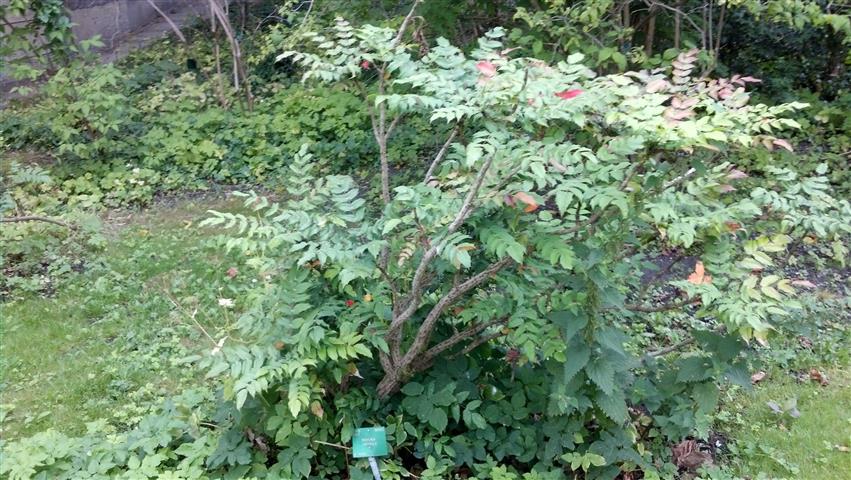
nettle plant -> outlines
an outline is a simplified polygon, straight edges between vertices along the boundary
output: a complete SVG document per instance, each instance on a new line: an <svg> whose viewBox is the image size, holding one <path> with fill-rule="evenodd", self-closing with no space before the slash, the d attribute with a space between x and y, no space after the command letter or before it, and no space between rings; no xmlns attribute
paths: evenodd
<svg viewBox="0 0 851 480"><path fill-rule="evenodd" d="M648 451L668 440L706 432L721 378L749 384L743 351L751 341L766 342L775 316L796 308L795 290L805 279L785 278L773 262L796 235L838 236L848 234L849 203L830 198L824 176L801 179L782 169L756 188L742 188L753 180L729 162L737 150L764 144L789 147L775 132L798 125L783 116L805 105L749 105L745 87L750 78L710 79L692 77L697 52L682 53L669 69L597 77L575 54L554 65L534 58L513 58L499 27L489 32L469 55L440 38L421 59L402 40L403 32L372 26L354 27L340 19L328 34L308 33L314 51L283 53L304 68L304 79L338 83L365 94L379 151L381 198L369 203L356 180L342 175L316 176L318 165L306 145L292 163L287 193L279 204L253 192L245 196L250 215L214 212L205 223L239 229L225 246L242 254L264 281L248 299L246 312L210 358L211 376L225 374L225 396L276 443L277 471L293 477L332 477L347 468L344 451L327 445L349 442L354 428L375 423L386 425L395 454L382 465L387 478L399 478L408 468L441 479L464 465L486 478L498 478L499 462L557 477L572 469L587 470L588 478L613 478L620 471L643 470L647 479L660 465ZM396 126L419 115L428 118L437 131L450 131L443 147L424 163L421 181L396 185L386 151ZM681 335L648 345L647 336L655 331Z"/></svg>

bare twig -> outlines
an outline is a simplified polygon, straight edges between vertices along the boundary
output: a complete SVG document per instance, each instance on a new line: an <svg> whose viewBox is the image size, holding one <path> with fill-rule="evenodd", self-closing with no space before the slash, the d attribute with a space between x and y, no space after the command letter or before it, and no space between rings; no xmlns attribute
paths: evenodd
<svg viewBox="0 0 851 480"><path fill-rule="evenodd" d="M693 338L690 338L656 351L652 351L647 353L647 357L655 358L658 357L663 356L676 351L686 346L690 345L695 342Z"/></svg>
<svg viewBox="0 0 851 480"><path fill-rule="evenodd" d="M164 280L162 290L164 294L175 307L191 320L202 333L211 341L215 347L218 343L196 319L197 312L197 308L190 314L176 299L168 290L166 283Z"/></svg>
<svg viewBox="0 0 851 480"><path fill-rule="evenodd" d="M457 354L452 356L452 358L462 355L466 355L482 345L489 342L494 339L507 334L500 330L501 331L494 332L488 335L481 337L479 337L468 345L462 350Z"/></svg>
<svg viewBox="0 0 851 480"><path fill-rule="evenodd" d="M645 3L650 7L654 6L669 10L673 12L679 16L676 18L683 18L689 23L690 23L695 30L700 33L701 37L705 36L704 29L700 28L697 24L688 14L684 12L679 8L655 1L656 0L646 0ZM704 45L704 51L705 49L705 43Z"/></svg>
<svg viewBox="0 0 851 480"><path fill-rule="evenodd" d="M460 129L460 124L457 124L453 129L450 134L446 141L438 152L428 169L425 175L423 183L427 183L432 177L437 167L440 163L447 152L449 147Z"/></svg>
<svg viewBox="0 0 851 480"><path fill-rule="evenodd" d="M689 178L696 173L696 168L691 168L683 174L675 178L663 185L663 191L671 187L675 186Z"/></svg>
<svg viewBox="0 0 851 480"><path fill-rule="evenodd" d="M186 39L176 24L157 6L153 0L146 0L147 3L165 20L182 43L187 43Z"/></svg>
<svg viewBox="0 0 851 480"><path fill-rule="evenodd" d="M347 451L351 449L352 448L339 444L331 443L317 440L313 440L313 443L332 447L345 450Z"/></svg>
<svg viewBox="0 0 851 480"><path fill-rule="evenodd" d="M402 327L418 309L430 263L437 255L441 243L434 241L429 242L430 246L423 256L415 272L406 306L392 321L387 336L387 341L394 361L399 361L401 354L401 331ZM479 172L475 181L462 204L460 209L452 223L448 226L446 234L451 235L459 228L472 212L473 204L481 188L485 176L488 171L493 160L492 155L485 163Z"/></svg>
<svg viewBox="0 0 851 480"><path fill-rule="evenodd" d="M439 242L430 242L431 246L424 254L415 272L411 285L408 302L405 308L392 322L387 336L396 343L398 339L397 335L404 323L411 317L418 307L428 268L431 262L438 253ZM470 215L475 200L494 158L490 156L478 174L474 184L470 189L456 217L447 229L446 235L450 235L456 231Z"/></svg>
<svg viewBox="0 0 851 480"><path fill-rule="evenodd" d="M642 298L649 288L657 281L662 277L668 273L678 262L685 258L685 256L681 254L676 256L673 260L652 275L646 280L642 280L643 285L639 291L638 297Z"/></svg>
<svg viewBox="0 0 851 480"><path fill-rule="evenodd" d="M209 0L212 11L219 22L231 46L234 62L234 78L235 88L240 89L239 81L241 77L245 90L245 94L248 110L253 110L253 97L242 57L240 45L234 33L228 17L217 0Z"/></svg>
<svg viewBox="0 0 851 480"><path fill-rule="evenodd" d="M408 25L412 19L417 6L423 0L415 0L409 12L403 21L396 35L391 44L391 48L396 46L401 41L405 31Z"/></svg>
<svg viewBox="0 0 851 480"><path fill-rule="evenodd" d="M474 336L490 327L506 323L509 320L507 316L498 319L483 323L477 324L467 329L457 333L427 350L422 356L428 359L433 359L438 355L446 350L467 339Z"/></svg>
<svg viewBox="0 0 851 480"><path fill-rule="evenodd" d="M698 297L691 297L689 298L678 302L674 302L657 306L650 306L634 304L629 304L625 305L626 310L649 313L667 311L678 309L689 305L698 303L701 299Z"/></svg>
<svg viewBox="0 0 851 480"><path fill-rule="evenodd" d="M73 230L77 230L77 226L58 220L47 217L39 216L18 216L16 217L10 217L0 218L0 223L8 223L25 222L36 221L48 223L64 227Z"/></svg>

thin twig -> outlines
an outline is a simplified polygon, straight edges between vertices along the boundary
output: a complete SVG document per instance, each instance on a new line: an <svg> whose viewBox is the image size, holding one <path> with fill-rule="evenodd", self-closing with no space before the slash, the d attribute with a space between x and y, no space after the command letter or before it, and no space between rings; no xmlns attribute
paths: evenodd
<svg viewBox="0 0 851 480"><path fill-rule="evenodd" d="M456 333L450 337L427 350L422 356L428 359L432 359L444 351L447 350L465 339L472 337L492 326L506 323L508 320L508 316L491 321L477 324L465 330Z"/></svg>
<svg viewBox="0 0 851 480"><path fill-rule="evenodd" d="M390 47L392 48L396 46L401 40L408 25L413 17L415 10L418 5L422 0L415 0L413 4L411 9L403 21L398 31L396 36L391 43Z"/></svg>
<svg viewBox="0 0 851 480"><path fill-rule="evenodd" d="M166 21L171 28L182 43L187 43L186 39L178 27L161 9L157 7L153 0L146 0L149 5Z"/></svg>
<svg viewBox="0 0 851 480"><path fill-rule="evenodd" d="M454 358L458 356L466 355L482 345L489 342L494 339L506 334L501 330L485 336L477 338L476 340L468 345L462 350L457 354L451 356L450 358Z"/></svg>
<svg viewBox="0 0 851 480"><path fill-rule="evenodd" d="M332 443L316 440L314 440L313 443L319 444L336 448L345 450L349 450L352 448L339 444Z"/></svg>
<svg viewBox="0 0 851 480"><path fill-rule="evenodd" d="M180 311L186 316L190 318L205 336L211 341L214 346L218 346L218 343L196 319L197 311L197 307L190 315L188 312L173 296L167 289L164 280L163 285L163 292L172 304Z"/></svg>
<svg viewBox="0 0 851 480"><path fill-rule="evenodd" d="M691 168L683 174L675 178L663 185L663 191L678 184L692 176L696 172L696 168Z"/></svg>
<svg viewBox="0 0 851 480"><path fill-rule="evenodd" d="M77 230L78 227L74 225L66 223L62 221L46 217L40 216L19 216L17 217L12 217L0 218L0 223L10 223L23 222L36 221L48 223L53 224L74 230Z"/></svg>
<svg viewBox="0 0 851 480"><path fill-rule="evenodd" d="M695 342L693 338L690 338L656 351L648 352L647 357L655 358L669 354L678 350Z"/></svg>
<svg viewBox="0 0 851 480"><path fill-rule="evenodd" d="M638 312L650 313L668 311L678 309L693 304L700 302L700 297L691 297L691 298L677 302L670 303L657 306L650 306L634 304L628 304L624 306L627 310Z"/></svg>
<svg viewBox="0 0 851 480"><path fill-rule="evenodd" d="M446 141L438 152L428 169L425 175L423 183L427 183L432 177L437 167L440 163L447 152L449 147L460 129L460 123L454 127Z"/></svg>

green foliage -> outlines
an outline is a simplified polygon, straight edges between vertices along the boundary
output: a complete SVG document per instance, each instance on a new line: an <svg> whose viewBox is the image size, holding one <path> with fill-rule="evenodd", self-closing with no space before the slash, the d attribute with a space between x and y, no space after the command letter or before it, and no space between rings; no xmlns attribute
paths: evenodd
<svg viewBox="0 0 851 480"><path fill-rule="evenodd" d="M48 68L63 60L76 49L72 41L73 35L71 30L72 24L62 0L11 0L0 6L0 21L4 26L0 40L0 68L16 80L35 80ZM28 86L21 89L26 92Z"/></svg>
<svg viewBox="0 0 851 480"><path fill-rule="evenodd" d="M232 230L215 243L219 253L234 259L234 274L254 281L184 285L170 302L188 318L183 301L221 322L202 349L183 359L207 371L207 391L182 395L151 416L149 403L129 405L116 416L123 432L95 423L85 437L72 438L50 431L5 445L0 477L64 478L370 478L365 461L352 461L342 448L360 426L385 425L393 454L380 462L384 478L463 478L499 479L614 478L624 472L649 478L673 478L667 445L689 436L706 437L727 382L749 388L752 351L798 329L807 306L795 297L811 283L787 268L799 244L830 245L833 262L845 261L851 204L831 194L833 168L774 165L776 149L793 149L785 131L813 125L799 119L804 103L752 104L749 77L706 78L719 53L671 48L660 56L632 44L638 28L620 14L627 4L550 2L544 12L520 11L517 17L539 32L490 30L476 43L460 49L441 37L428 46L419 19L400 33L382 25L356 27L339 18L328 31L301 32L280 24L266 38L251 64L279 72L264 76L253 111L243 110L212 66L210 49L192 52L204 65L196 72L180 73L177 61L123 70L114 66L64 69L45 87L45 97L19 119L4 119L2 133L16 146L36 143L54 148L63 164L52 169L54 181L38 170L17 168L17 187L53 192L53 203L91 207L147 203L158 192L215 182L272 184L281 190L236 194L245 200L240 212L212 211L202 225ZM843 30L843 23L806 3L786 16L781 3L737 5L769 19ZM176 328L142 340L144 362L189 353L174 341L189 330ZM818 128L828 133L844 130L842 105L819 104ZM111 292L112 274L94 284L96 291L124 303L127 292ZM704 44L716 51L711 34L698 39L689 25L681 46ZM304 81L326 85L287 85L286 72L298 68ZM124 392L129 386L118 378L109 391ZM149 299L154 317L165 300ZM667 10L659 17L660 30L672 17ZM277 69L268 56L283 49ZM10 204L41 199L18 195ZM433 28L454 30L447 19ZM453 4L439 18L464 7Z"/></svg>
<svg viewBox="0 0 851 480"><path fill-rule="evenodd" d="M233 332L237 340L203 363L225 379L225 396L239 409L268 417L267 434L282 448L302 447L311 440L348 442L355 426L386 423L393 448L411 451L430 470L445 471L440 458L476 471L480 462L511 462L551 469L566 464L604 478L623 470L655 471L653 453L665 439L677 440L694 432L705 436L719 395L717 379L749 383L741 338L765 342L774 317L797 307L791 281L774 272L772 254L784 251L791 237L848 235L848 203L827 198L827 178L798 179L789 171L775 170L776 184L736 193L730 184L746 176L722 159L757 141L782 142L774 132L797 124L781 116L803 105L748 105L745 90L728 88L740 80L691 81L694 53L681 54L671 77L645 72L597 77L580 64L581 54L552 67L534 59L503 57L500 29L490 32L470 58L441 39L422 60L412 58L388 29L337 22L331 34L307 34L318 46L316 53L290 52L283 55L307 66L303 77L357 84L365 61L390 78L374 107L465 126L465 140L454 144L428 183L399 184L384 208L369 210L351 177L322 175L305 148L292 164L292 182L281 205L250 193L245 202L255 215L214 214L206 223L236 230L224 247L245 256L247 265L268 276ZM661 354L635 354L642 341L623 332L638 312L665 312L696 304L686 334L694 337L694 351L667 361ZM671 289L684 301L647 305L639 278L656 250L674 248L700 258L688 280L664 279L657 288ZM313 448L306 453L311 469L286 462L275 464L287 475L302 479L314 471L342 472L342 453ZM388 460L390 472L412 465ZM475 349L479 344L500 336L497 345Z"/></svg>
<svg viewBox="0 0 851 480"><path fill-rule="evenodd" d="M61 219L45 217L57 211L57 203L51 194L55 187L55 182L46 171L36 166L25 167L11 160L0 174L0 184L2 188L0 195L0 217L3 221L0 236L0 266L4 274L0 286L0 295L5 298L14 293L29 292L51 293L62 279L87 267L98 250L103 247L104 239L100 233L100 223L97 217L78 211L67 212Z"/></svg>

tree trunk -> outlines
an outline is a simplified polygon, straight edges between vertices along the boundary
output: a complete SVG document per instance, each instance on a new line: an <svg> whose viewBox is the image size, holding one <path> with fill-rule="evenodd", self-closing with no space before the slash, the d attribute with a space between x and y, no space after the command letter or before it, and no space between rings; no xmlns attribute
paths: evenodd
<svg viewBox="0 0 851 480"><path fill-rule="evenodd" d="M847 48L838 33L831 29L828 34L826 43L829 53L828 58L823 75L823 82L828 83L834 81L842 75L845 68L844 60L847 55Z"/></svg>
<svg viewBox="0 0 851 480"><path fill-rule="evenodd" d="M651 8L645 32L645 41L644 48L645 54L648 58L653 55L653 46L655 37L656 23L657 12L655 8Z"/></svg>
<svg viewBox="0 0 851 480"><path fill-rule="evenodd" d="M630 28L632 23L631 16L630 4L629 0L624 2L622 9L622 27L623 31L620 32L620 36L619 41L620 51L623 51L625 44L625 40L624 35L626 30Z"/></svg>
<svg viewBox="0 0 851 480"><path fill-rule="evenodd" d="M385 372L385 375L379 383L377 387L379 398L383 400L388 398L397 392L398 392L402 385L403 380L402 380L398 372Z"/></svg>
<svg viewBox="0 0 851 480"><path fill-rule="evenodd" d="M675 49L679 50L681 45L681 10L683 6L683 0L677 0L676 6L677 10L674 17L674 45Z"/></svg>

